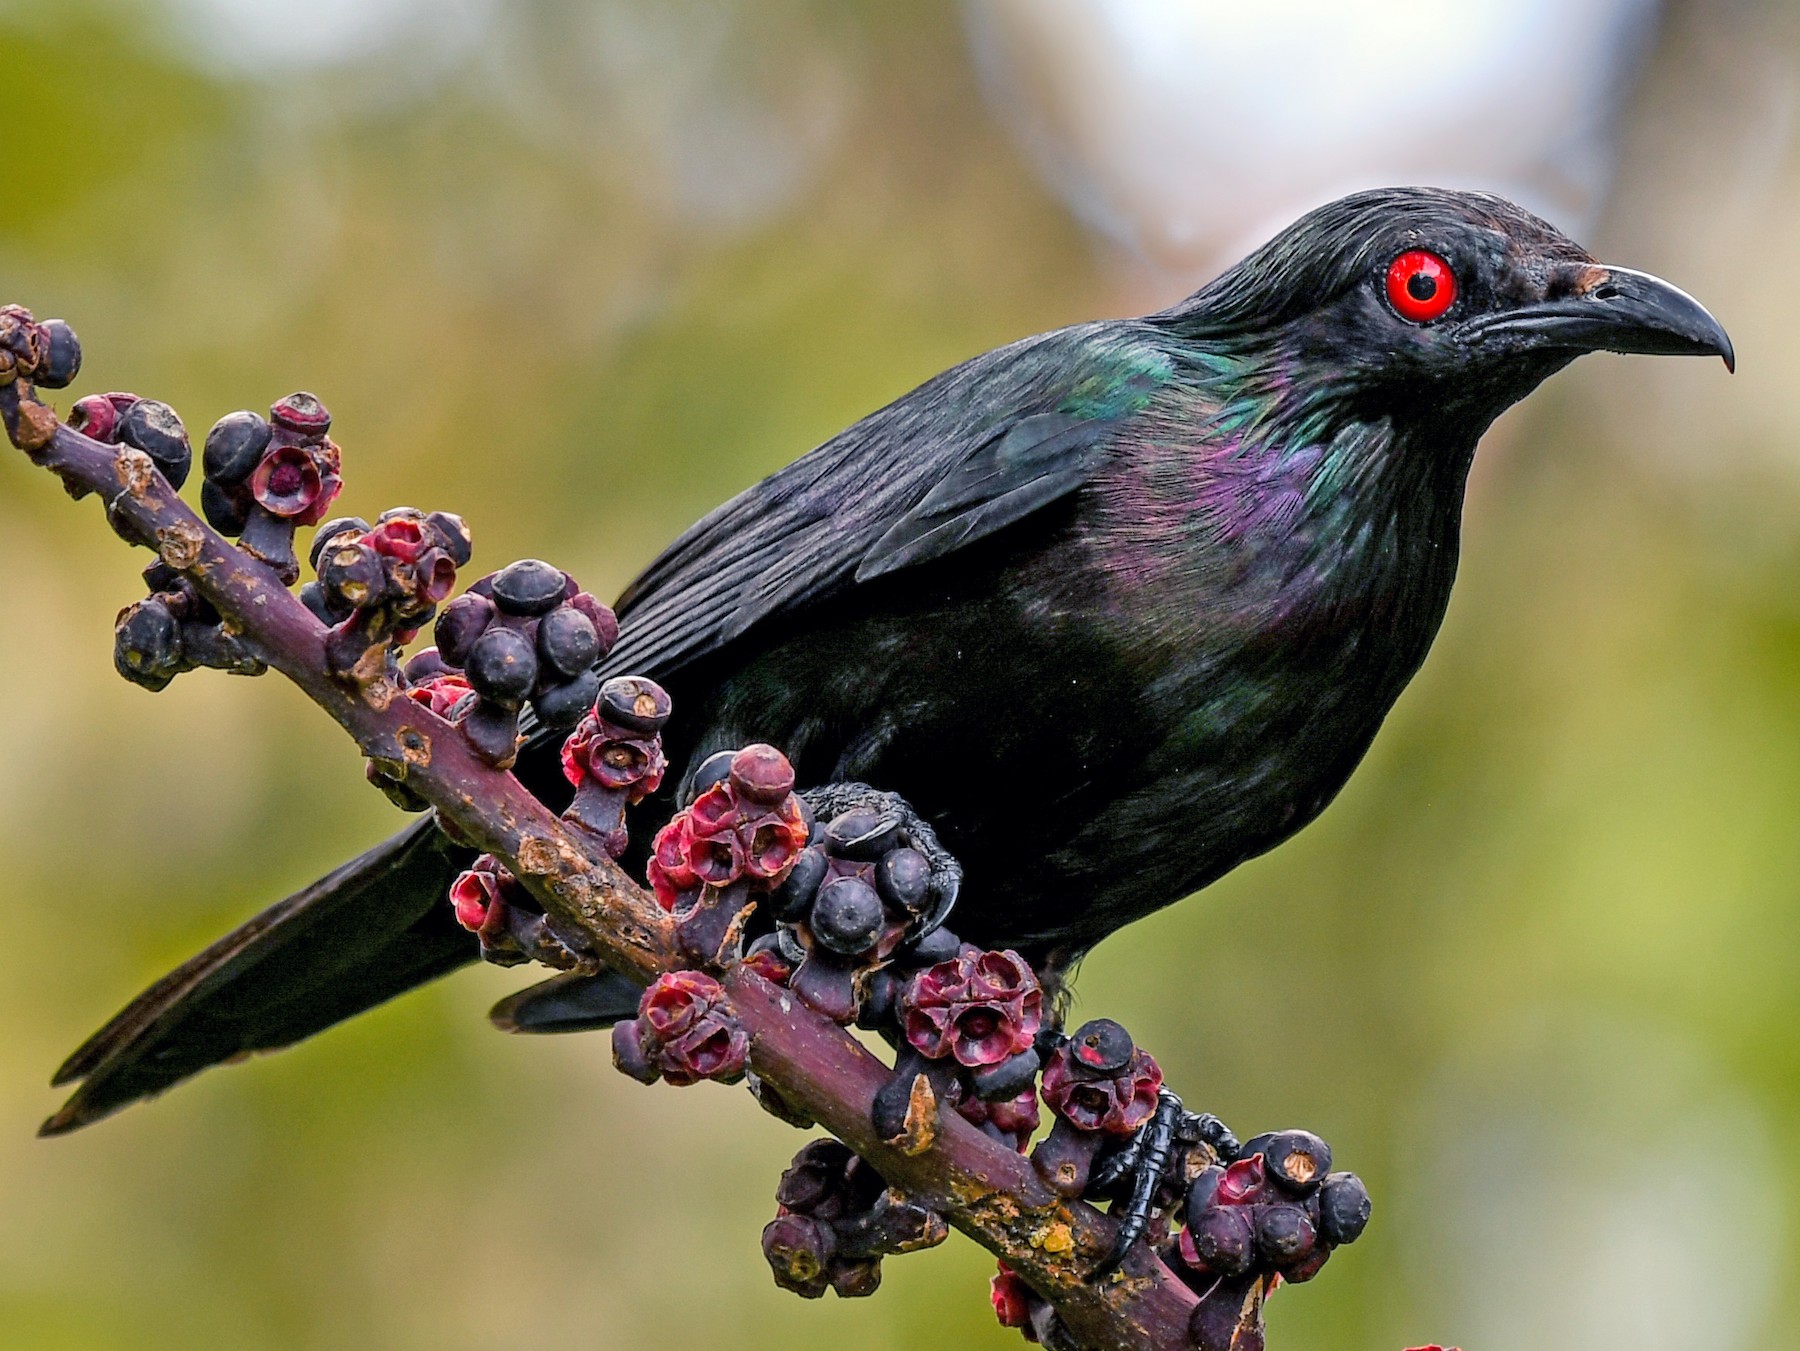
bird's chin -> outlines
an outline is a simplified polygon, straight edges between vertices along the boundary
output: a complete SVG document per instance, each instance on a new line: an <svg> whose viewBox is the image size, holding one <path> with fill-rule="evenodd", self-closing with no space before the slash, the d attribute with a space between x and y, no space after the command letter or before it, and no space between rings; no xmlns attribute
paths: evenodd
<svg viewBox="0 0 1800 1351"><path fill-rule="evenodd" d="M1588 288L1581 294L1480 316L1464 323L1457 332L1457 340L1473 352L1504 358L1559 353L1567 360L1591 350L1650 355L1712 355L1721 357L1728 370L1735 370L1735 354L1729 337L1717 320L1691 296L1659 278L1625 268L1594 268Z"/></svg>

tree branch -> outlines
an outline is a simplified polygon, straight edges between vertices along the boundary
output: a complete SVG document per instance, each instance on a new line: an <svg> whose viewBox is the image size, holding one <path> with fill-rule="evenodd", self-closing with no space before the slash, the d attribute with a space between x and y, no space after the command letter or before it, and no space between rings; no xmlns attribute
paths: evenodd
<svg viewBox="0 0 1800 1351"><path fill-rule="evenodd" d="M331 674L325 626L291 591L276 569L229 542L190 509L144 450L104 443L57 421L30 383L64 384L75 372L50 349L62 338L14 307L0 313L0 413L12 442L79 496L91 493L102 499L110 526L128 542L151 549L219 613L225 629L251 656L286 675L346 730L376 767L435 808L454 834L501 859L561 927L580 933L603 964L645 983L685 965L671 915L621 870L590 833L571 827L531 795L513 774L485 763L456 725L406 696L389 673L359 682ZM1005 1262L1054 1307L1068 1333L1086 1347L1186 1351L1195 1344L1197 1296L1145 1243L1133 1246L1119 1269L1102 1279L1088 1278L1113 1245L1115 1222L1091 1206L1053 1192L1030 1161L939 1104L919 1077L904 1134L885 1140L874 1126L877 1097L893 1073L842 1028L743 963L724 972L723 989L749 1040L749 1066L790 1106L812 1118L874 1166L892 1187L934 1210Z"/></svg>

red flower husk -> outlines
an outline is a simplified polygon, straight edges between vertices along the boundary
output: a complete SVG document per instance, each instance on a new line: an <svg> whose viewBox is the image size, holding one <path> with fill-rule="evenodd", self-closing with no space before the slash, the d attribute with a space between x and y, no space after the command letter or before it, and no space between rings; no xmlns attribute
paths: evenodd
<svg viewBox="0 0 1800 1351"><path fill-rule="evenodd" d="M563 816L593 833L610 856L620 858L629 844L624 812L661 786L667 765L659 733L642 734L615 724L590 710L562 744L561 759L564 776L577 790Z"/></svg>
<svg viewBox="0 0 1800 1351"><path fill-rule="evenodd" d="M776 985L786 986L794 973L794 966L778 951L766 948L751 953L744 958L741 964L743 970L751 972Z"/></svg>
<svg viewBox="0 0 1800 1351"><path fill-rule="evenodd" d="M642 995L637 1022L644 1052L670 1084L686 1085L706 1078L731 1083L742 1077L748 1052L748 1037L715 979L699 971L664 972Z"/></svg>
<svg viewBox="0 0 1800 1351"><path fill-rule="evenodd" d="M1035 1091L1027 1089L1014 1099L993 1103L985 1102L971 1095L956 1103L958 1113L991 1137L1020 1153L1026 1152L1030 1141L1040 1125L1039 1103Z"/></svg>
<svg viewBox="0 0 1800 1351"><path fill-rule="evenodd" d="M1267 1177L1264 1157L1259 1153L1236 1161L1226 1168L1214 1195L1213 1205L1243 1205L1253 1203L1265 1197Z"/></svg>
<svg viewBox="0 0 1800 1351"><path fill-rule="evenodd" d="M775 805L755 801L728 779L710 787L667 823L655 838L647 876L662 908L677 913L694 905L699 887L723 888L741 879L751 881L759 892L771 890L785 879L806 842L808 831L799 801L791 792ZM740 757L754 757L758 782L766 781L771 771L767 761L780 753L758 744L738 753Z"/></svg>
<svg viewBox="0 0 1800 1351"><path fill-rule="evenodd" d="M363 542L385 557L408 563L415 561L429 544L423 521L407 517L395 517L379 523L361 537Z"/></svg>
<svg viewBox="0 0 1800 1351"><path fill-rule="evenodd" d="M1033 1342L1037 1340L1030 1327L1032 1302L1038 1298L1026 1283L1003 1261L998 1261L996 1274L990 1280L990 1300L998 1321L1002 1327L1020 1329L1028 1341Z"/></svg>
<svg viewBox="0 0 1800 1351"><path fill-rule="evenodd" d="M505 909L523 896L523 890L515 877L491 854L483 854L451 884L449 895L458 923L467 930L489 938L504 927Z"/></svg>
<svg viewBox="0 0 1800 1351"><path fill-rule="evenodd" d="M629 789L629 801L634 804L660 788L667 766L659 734L644 735L618 726L589 711L565 740L560 757L566 781L578 789L591 782L609 789Z"/></svg>
<svg viewBox="0 0 1800 1351"><path fill-rule="evenodd" d="M250 477L249 492L259 506L274 516L297 525L313 525L322 520L342 488L338 447L326 437L308 445L277 436Z"/></svg>
<svg viewBox="0 0 1800 1351"><path fill-rule="evenodd" d="M1126 1136L1141 1127L1154 1112L1163 1075L1155 1060L1141 1049L1135 1049L1128 1064L1111 1076L1080 1063L1064 1044L1053 1054L1043 1072L1041 1090L1044 1101L1058 1116L1080 1130Z"/></svg>
<svg viewBox="0 0 1800 1351"><path fill-rule="evenodd" d="M977 1068L996 1064L1032 1046L1042 1020L1042 990L1031 968L1014 952L1009 950L963 955L916 973L901 993L899 1007L902 1028L909 1044L929 1059L953 1056L961 1065Z"/></svg>
<svg viewBox="0 0 1800 1351"><path fill-rule="evenodd" d="M445 672L424 679L406 689L406 697L422 705L441 718L449 720L455 706L472 692L467 680L459 672Z"/></svg>

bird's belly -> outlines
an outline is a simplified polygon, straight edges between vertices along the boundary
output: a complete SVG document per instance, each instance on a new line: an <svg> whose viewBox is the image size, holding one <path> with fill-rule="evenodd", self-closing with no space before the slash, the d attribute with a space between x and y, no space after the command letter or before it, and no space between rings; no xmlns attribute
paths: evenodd
<svg viewBox="0 0 1800 1351"><path fill-rule="evenodd" d="M1314 665L1238 653L1203 676L1124 660L1105 634L1083 623L1049 623L1002 601L869 613L794 637L733 668L722 688L701 699L715 715L702 751L762 738L790 750L803 784L849 779L900 793L931 821L965 866L965 885L952 926L967 939L1036 953L1084 948L1125 924L1182 897L1290 835L1319 813L1360 759L1393 697L1356 653L1314 654Z"/></svg>

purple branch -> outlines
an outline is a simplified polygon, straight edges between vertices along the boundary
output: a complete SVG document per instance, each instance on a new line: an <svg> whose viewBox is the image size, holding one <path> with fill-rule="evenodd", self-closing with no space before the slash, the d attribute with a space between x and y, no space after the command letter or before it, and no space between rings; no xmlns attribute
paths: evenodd
<svg viewBox="0 0 1800 1351"><path fill-rule="evenodd" d="M690 966L672 916L621 870L602 846L606 834L566 822L530 795L512 774L481 757L459 727L404 694L394 673L379 661L351 669L327 647L328 629L289 589L279 570L226 540L185 504L145 450L99 441L57 421L30 384L67 385L79 360L69 330L11 307L0 311L0 413L13 443L61 479L74 496L98 495L113 529L128 542L149 548L217 613L235 648L287 676L347 731L378 772L430 806L455 837L499 858L564 930L579 932L596 961L648 984L660 974ZM1197 1296L1144 1244L1134 1245L1120 1269L1097 1281L1088 1277L1113 1244L1115 1223L1092 1207L1053 1192L1027 1158L944 1107L924 1073L913 1080L899 1133L885 1140L874 1126L877 1098L893 1073L847 1032L745 962L725 968L722 989L748 1039L748 1067L791 1113L811 1118L868 1161L897 1193L935 1211L1003 1260L1053 1307L1066 1331L1087 1347L1191 1351Z"/></svg>

